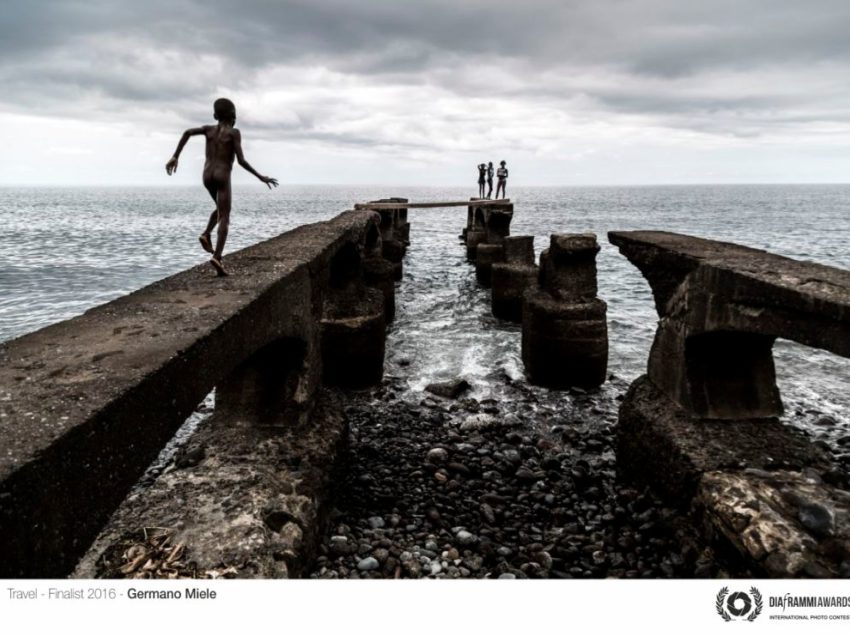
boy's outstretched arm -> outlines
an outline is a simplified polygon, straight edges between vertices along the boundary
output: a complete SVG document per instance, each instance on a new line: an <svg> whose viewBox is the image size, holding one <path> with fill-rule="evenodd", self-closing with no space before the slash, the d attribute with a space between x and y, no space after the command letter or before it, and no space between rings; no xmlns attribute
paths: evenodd
<svg viewBox="0 0 850 636"><path fill-rule="evenodd" d="M173 156L166 164L166 170L169 176L176 171L178 163L179 156L183 148L191 136L204 134L207 127L203 127L187 129L183 134L180 140Z"/></svg>
<svg viewBox="0 0 850 636"><path fill-rule="evenodd" d="M239 130L234 129L235 149L237 160L240 166L255 176L264 183L271 189L273 186L278 187L278 182L276 179L261 175L245 160L241 144L241 134Z"/></svg>

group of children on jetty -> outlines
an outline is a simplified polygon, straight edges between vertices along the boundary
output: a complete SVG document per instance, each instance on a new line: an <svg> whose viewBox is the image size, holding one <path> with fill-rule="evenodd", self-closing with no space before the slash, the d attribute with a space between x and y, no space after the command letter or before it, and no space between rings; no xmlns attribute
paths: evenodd
<svg viewBox="0 0 850 636"><path fill-rule="evenodd" d="M478 181L479 189L479 198L491 199L493 188L494 167L492 161L487 164L482 163L478 165L479 177ZM500 163L500 167L496 172L497 180L496 198L498 200L500 189L503 197L505 197L506 182L508 177L508 170L506 167L506 161L502 160ZM485 181L488 187L487 192L485 196Z"/></svg>
<svg viewBox="0 0 850 636"><path fill-rule="evenodd" d="M179 155L191 136L203 135L206 141L203 183L216 205L203 232L198 238L203 249L212 254L210 263L220 277L228 274L223 263L223 251L228 233L232 198L231 173L234 159L245 169L270 188L278 186L278 180L260 174L245 160L241 144L241 132L235 127L236 111L234 103L225 97L215 100L213 107L216 124L187 129L183 134L174 153L165 166L167 174L171 175L177 170ZM492 163L479 165L479 190L481 198L485 198L485 181L490 185L486 198L491 198L494 172ZM504 159L496 173L498 180L496 194L498 200L500 190L504 198L508 172ZM216 243L213 248L211 233L218 226Z"/></svg>

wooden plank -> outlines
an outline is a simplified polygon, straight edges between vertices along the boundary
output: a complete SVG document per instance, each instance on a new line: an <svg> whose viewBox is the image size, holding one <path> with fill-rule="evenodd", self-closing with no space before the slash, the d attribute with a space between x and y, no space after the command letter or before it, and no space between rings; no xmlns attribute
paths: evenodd
<svg viewBox="0 0 850 636"><path fill-rule="evenodd" d="M410 202L406 203L390 202L359 203L354 205L356 210L368 209L375 210L424 208L457 207L466 207L472 205L479 207L485 207L499 205L507 205L511 204L511 199L502 199L500 200L453 201L443 202L422 202L414 203Z"/></svg>

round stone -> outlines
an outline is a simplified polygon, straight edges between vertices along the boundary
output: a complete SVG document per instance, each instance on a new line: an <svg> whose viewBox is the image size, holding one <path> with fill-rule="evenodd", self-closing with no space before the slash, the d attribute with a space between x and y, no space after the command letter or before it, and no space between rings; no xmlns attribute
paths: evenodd
<svg viewBox="0 0 850 636"><path fill-rule="evenodd" d="M801 505L799 512L799 519L804 527L817 536L824 537L832 535L835 529L834 520L834 516L831 510L820 503L812 502Z"/></svg>
<svg viewBox="0 0 850 636"><path fill-rule="evenodd" d="M435 464L443 464L447 462L449 457L448 451L443 448L438 447L432 449L428 451L427 455L427 459L430 463Z"/></svg>
<svg viewBox="0 0 850 636"><path fill-rule="evenodd" d="M361 571L370 571L378 569L380 564L379 564L378 560L373 557L368 557L363 559L358 562L357 569Z"/></svg>
<svg viewBox="0 0 850 636"><path fill-rule="evenodd" d="M456 535L457 541L462 545L470 545L474 544L478 542L478 537L475 535L465 530L460 530Z"/></svg>

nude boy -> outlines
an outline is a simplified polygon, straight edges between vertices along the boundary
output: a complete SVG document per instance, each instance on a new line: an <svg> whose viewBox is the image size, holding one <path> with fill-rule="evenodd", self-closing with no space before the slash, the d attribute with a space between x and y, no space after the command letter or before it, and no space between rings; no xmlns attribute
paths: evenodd
<svg viewBox="0 0 850 636"><path fill-rule="evenodd" d="M206 158L203 173L203 183L216 204L205 230L200 236L199 240L204 250L213 254L210 262L221 277L227 275L221 258L228 232L231 207L231 174L234 156L243 168L254 175L270 188L279 186L276 179L261 175L245 160L241 145L241 132L235 128L236 113L234 104L229 99L219 98L214 103L214 118L218 121L218 125L205 125L198 128L189 129L184 132L172 157L165 165L168 176L176 172L180 153L191 136L204 135L206 140ZM214 250L211 241L211 231L218 224L217 240Z"/></svg>

